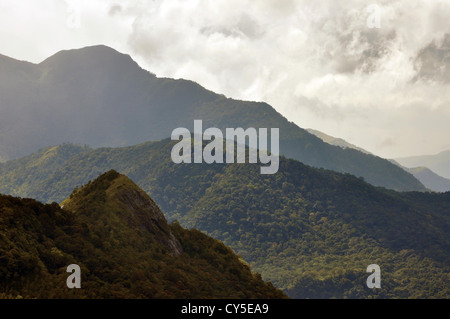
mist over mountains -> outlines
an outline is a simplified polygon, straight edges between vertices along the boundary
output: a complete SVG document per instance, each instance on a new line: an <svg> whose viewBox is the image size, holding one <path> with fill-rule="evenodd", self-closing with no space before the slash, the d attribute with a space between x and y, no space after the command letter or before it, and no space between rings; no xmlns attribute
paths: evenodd
<svg viewBox="0 0 450 319"><path fill-rule="evenodd" d="M431 170L425 167L417 167L408 169L406 169L410 172L418 179L428 188L434 191L441 192L446 192L450 191L450 179L445 178L435 173Z"/></svg>
<svg viewBox="0 0 450 319"><path fill-rule="evenodd" d="M287 120L266 103L234 100L207 90L192 81L158 78L153 74L140 68L130 57L105 46L95 46L76 50L62 51L38 64L18 61L4 56L0 56L0 110L2 114L0 121L0 159L6 160L20 157L36 151L41 148L66 142L85 144L95 147L104 146L125 146L169 137L172 130L178 127L193 128L193 119L202 119L205 127L215 127L222 129L229 127L280 127L280 150L282 154L316 167L321 167L360 176L373 185L404 191L413 190L424 191L425 187L413 176L385 159L351 149L345 149L330 145Z"/></svg>
<svg viewBox="0 0 450 319"><path fill-rule="evenodd" d="M450 150L447 150L434 155L414 156L409 157L397 158L395 160L404 166L411 168L425 166L432 170L441 176L446 177L444 178L450 179Z"/></svg>
<svg viewBox="0 0 450 319"><path fill-rule="evenodd" d="M443 152L435 156L424 156L401 158L397 160L404 163L410 167L402 166L398 161L391 159L390 160L393 164L397 165L414 176L427 188L432 191L441 192L445 192L450 191L450 180L437 174L428 168L423 166L415 167L418 165L428 164L442 172L445 173L450 171L450 157L446 158L445 154L449 152ZM320 138L325 142L343 148L349 148L358 150L364 153L370 154L369 152L350 143L340 138L336 138L319 131L311 129L308 129L309 132Z"/></svg>

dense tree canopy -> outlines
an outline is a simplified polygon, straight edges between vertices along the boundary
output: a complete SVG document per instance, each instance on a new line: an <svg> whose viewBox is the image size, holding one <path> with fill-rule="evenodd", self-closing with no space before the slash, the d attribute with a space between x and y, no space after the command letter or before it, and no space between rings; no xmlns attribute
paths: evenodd
<svg viewBox="0 0 450 319"><path fill-rule="evenodd" d="M281 158L279 172L273 175L260 175L260 164L174 164L169 157L173 142L165 140L124 148L85 149L72 145L58 146L51 156L46 149L19 164L10 162L0 166L0 177L6 184L17 185L17 195L35 197L44 201L61 201L78 185L82 185L93 179L99 174L112 168L128 176L153 198L170 221L177 220L184 227L194 227L222 241L236 251L266 280L270 281L293 297L365 297L449 297L450 243L450 193L439 194L425 193L400 193L372 186L359 177L312 168L294 160ZM374 263L380 265L382 273L382 289L369 290L366 286L366 267ZM60 158L67 152L72 152L73 148L77 148L76 154L59 164L49 166L45 163L55 163L53 156ZM42 177L41 168L48 173ZM22 173L29 177L22 181Z"/></svg>
<svg viewBox="0 0 450 319"><path fill-rule="evenodd" d="M148 221L154 221L158 208L152 206L151 199L142 196L137 186L125 177L110 171L87 186L75 191L62 209L55 203L46 205L31 199L24 199L0 195L0 297L7 298L215 298L285 298L284 294L270 284L265 284L259 275L252 273L247 265L228 247L197 230L186 230L177 223L167 224L165 220L158 222L158 227L165 230L155 235L149 228ZM82 278L81 289L68 289L66 285L67 274L66 267L71 264L78 264L81 268ZM170 247L162 239L163 234L172 234L174 240L180 243L183 251L175 256L169 252ZM118 200L118 190L131 198L135 211L124 209L131 202ZM136 211L146 213L134 219ZM156 211L145 211L149 207Z"/></svg>

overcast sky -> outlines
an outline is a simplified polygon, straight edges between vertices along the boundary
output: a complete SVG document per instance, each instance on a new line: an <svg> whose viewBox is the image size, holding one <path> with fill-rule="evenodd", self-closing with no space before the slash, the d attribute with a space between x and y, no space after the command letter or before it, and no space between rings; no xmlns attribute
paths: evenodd
<svg viewBox="0 0 450 319"><path fill-rule="evenodd" d="M450 148L450 0L353 1L251 0L126 0L122 1L94 0L69 1L57 0L0 0L0 53L18 59L38 63L58 51L99 44L105 44L130 55L144 68L161 77L185 78L196 81L206 88L233 98L268 102L287 118L304 128L313 128L346 140L380 156L387 157L433 154Z"/></svg>

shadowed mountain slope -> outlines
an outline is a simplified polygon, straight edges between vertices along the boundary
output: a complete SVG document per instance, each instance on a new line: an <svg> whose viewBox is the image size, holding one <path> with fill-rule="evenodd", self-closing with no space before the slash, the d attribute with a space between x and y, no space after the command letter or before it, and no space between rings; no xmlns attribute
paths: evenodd
<svg viewBox="0 0 450 319"><path fill-rule="evenodd" d="M158 78L153 74L140 68L130 57L105 46L94 46L76 50L62 51L35 65L1 56L0 64L0 159L18 158L36 151L41 148L68 142L97 146L126 146L169 137L173 129L180 127L193 129L193 119L203 119L204 128L215 127L223 130L228 127L280 128L280 153L310 165L361 176L374 185L400 190L425 190L424 186L411 175L384 159L357 151L330 145L289 121L267 103L234 100L207 90L192 81Z"/></svg>

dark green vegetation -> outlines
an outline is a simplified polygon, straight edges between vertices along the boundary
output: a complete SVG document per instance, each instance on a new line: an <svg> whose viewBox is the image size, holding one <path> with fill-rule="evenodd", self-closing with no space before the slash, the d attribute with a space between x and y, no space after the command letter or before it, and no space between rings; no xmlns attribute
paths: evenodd
<svg viewBox="0 0 450 319"><path fill-rule="evenodd" d="M168 224L156 204L128 178L112 170L80 189L76 189L64 203L64 210L56 203L46 205L31 199L23 199L0 195L0 298L7 298L126 298L285 298L284 294L270 284L265 284L259 275L252 274L248 266L228 247L196 230L185 230L177 223ZM81 266L81 289L68 289L66 285L67 274L66 267L73 263Z"/></svg>
<svg viewBox="0 0 450 319"><path fill-rule="evenodd" d="M0 159L17 158L36 151L40 148L67 142L86 144L93 146L125 146L170 137L172 130L178 127L192 128L194 119L202 119L205 128L213 126L223 130L227 127L280 128L280 150L282 154L315 167L322 167L363 177L368 183L393 189L425 191L425 187L410 174L384 159L357 151L330 145L287 120L268 104L234 100L207 90L191 81L160 78L140 68L130 57L105 46L96 46L77 50L61 51L37 65L0 56Z"/></svg>
<svg viewBox="0 0 450 319"><path fill-rule="evenodd" d="M92 150L68 144L43 150L36 154L0 165L0 192L34 197L44 201L62 201L73 188L95 178L100 173L112 168L130 177L155 200L170 220L178 220L183 227L194 227L222 241L242 256L257 272L293 297L341 297L361 298L382 297L415 298L450 297L450 194L400 193L372 186L353 176L310 167L294 160L281 158L279 172L273 175L261 175L257 164L172 164L170 152L174 142L164 140L125 148L104 148ZM374 263L380 265L382 272L382 289L372 291L366 287L366 266Z"/></svg>

